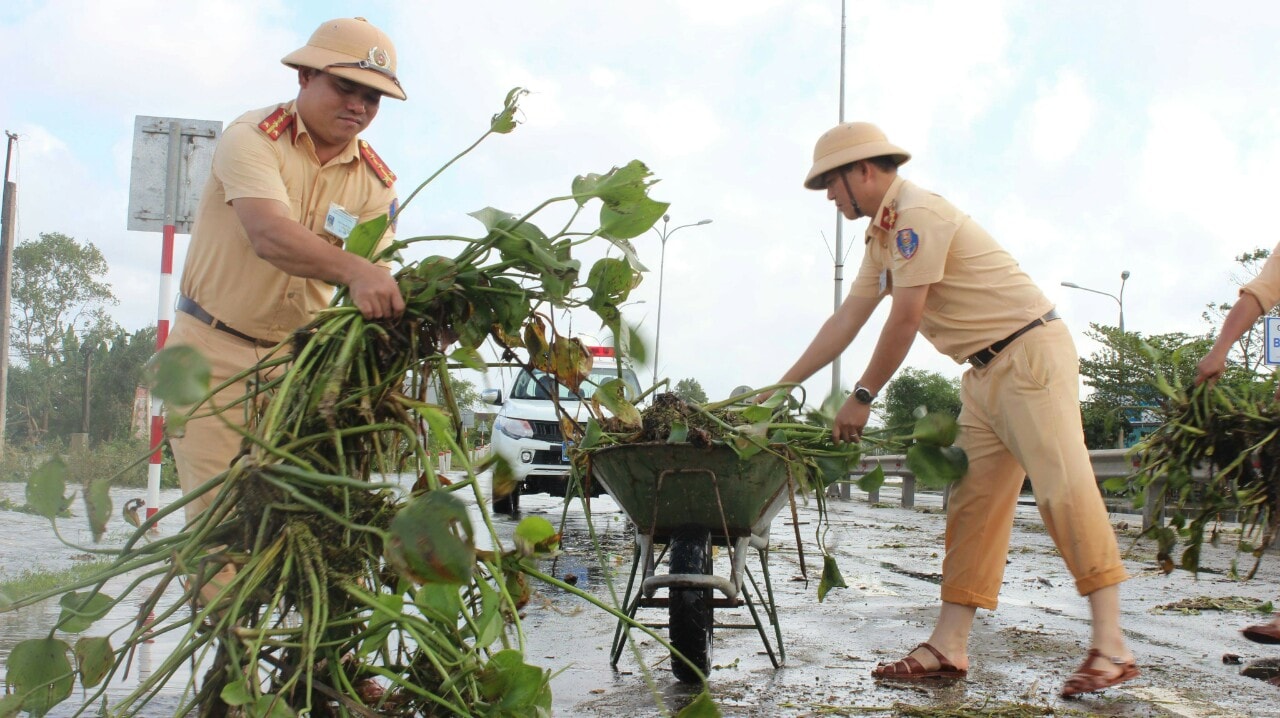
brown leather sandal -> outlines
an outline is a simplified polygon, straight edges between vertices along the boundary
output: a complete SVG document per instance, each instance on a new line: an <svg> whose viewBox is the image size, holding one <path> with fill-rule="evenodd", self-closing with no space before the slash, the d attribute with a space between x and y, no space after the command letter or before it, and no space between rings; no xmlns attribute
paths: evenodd
<svg viewBox="0 0 1280 718"><path fill-rule="evenodd" d="M1082 664L1067 680L1060 694L1065 698L1080 694L1098 691L1132 679L1140 675L1135 660L1126 661L1120 658L1104 656L1099 650L1091 648ZM1120 668L1120 674L1110 675L1105 671L1091 666L1098 661L1110 662Z"/></svg>
<svg viewBox="0 0 1280 718"><path fill-rule="evenodd" d="M930 670L925 668L919 661L909 655L903 659L889 664L879 664L872 670L872 677L879 679L911 681L929 679L947 679L951 680L965 678L968 670L959 668L929 643L925 642L919 644L916 648L923 648L932 654L939 663L938 668Z"/></svg>
<svg viewBox="0 0 1280 718"><path fill-rule="evenodd" d="M1267 644L1276 644L1280 643L1280 629L1270 623L1246 627L1241 631L1245 638L1256 643Z"/></svg>

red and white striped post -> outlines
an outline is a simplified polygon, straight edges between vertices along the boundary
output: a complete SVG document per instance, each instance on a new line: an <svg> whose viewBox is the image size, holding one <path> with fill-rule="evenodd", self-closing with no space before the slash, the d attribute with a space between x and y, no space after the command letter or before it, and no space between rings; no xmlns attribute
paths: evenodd
<svg viewBox="0 0 1280 718"><path fill-rule="evenodd" d="M164 223L162 233L162 248L157 321L157 353L165 346L172 316L172 269L177 220L178 186L182 130L179 121L170 121L165 192ZM151 519L158 510L161 478L163 429L162 403L153 395L150 399L150 444L151 452L148 471L146 518Z"/></svg>

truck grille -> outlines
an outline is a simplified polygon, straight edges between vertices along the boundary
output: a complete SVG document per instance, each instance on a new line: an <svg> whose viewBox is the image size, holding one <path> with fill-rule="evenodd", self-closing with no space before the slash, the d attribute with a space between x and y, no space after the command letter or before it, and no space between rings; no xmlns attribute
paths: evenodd
<svg viewBox="0 0 1280 718"><path fill-rule="evenodd" d="M560 443L563 439L561 430L558 422L550 421L533 421L529 421L533 434L532 438L536 440L552 443Z"/></svg>

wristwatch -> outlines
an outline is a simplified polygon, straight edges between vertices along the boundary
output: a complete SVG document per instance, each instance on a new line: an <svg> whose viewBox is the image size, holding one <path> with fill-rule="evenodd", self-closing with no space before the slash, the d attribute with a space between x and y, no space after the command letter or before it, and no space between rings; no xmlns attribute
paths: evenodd
<svg viewBox="0 0 1280 718"><path fill-rule="evenodd" d="M871 405L878 395L856 382L853 393L853 397L860 403L866 405Z"/></svg>

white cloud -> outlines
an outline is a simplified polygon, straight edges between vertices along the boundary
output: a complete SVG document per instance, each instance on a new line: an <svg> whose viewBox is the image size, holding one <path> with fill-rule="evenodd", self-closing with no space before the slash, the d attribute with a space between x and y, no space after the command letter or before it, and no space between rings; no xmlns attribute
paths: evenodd
<svg viewBox="0 0 1280 718"><path fill-rule="evenodd" d="M1079 149L1082 138L1094 127L1095 103L1089 93L1081 76L1073 71L1061 71L1052 86L1042 88L1030 111L1031 121L1030 143L1033 155L1045 163L1057 163L1073 155Z"/></svg>

